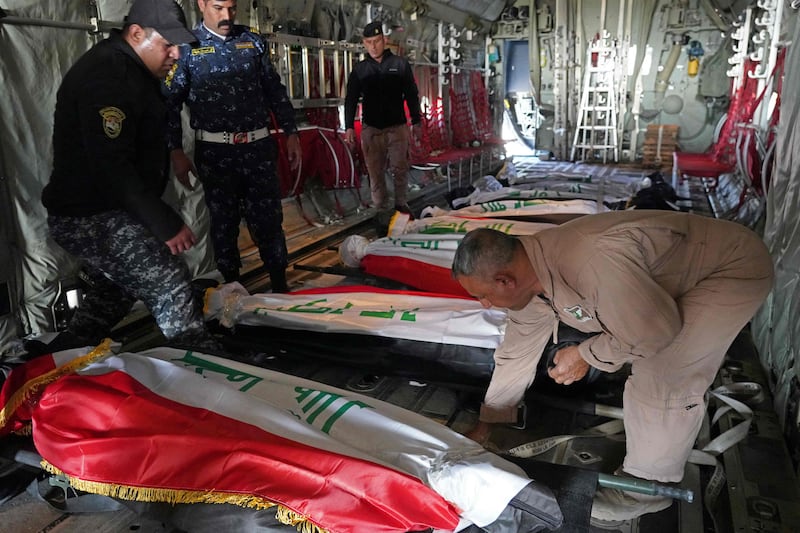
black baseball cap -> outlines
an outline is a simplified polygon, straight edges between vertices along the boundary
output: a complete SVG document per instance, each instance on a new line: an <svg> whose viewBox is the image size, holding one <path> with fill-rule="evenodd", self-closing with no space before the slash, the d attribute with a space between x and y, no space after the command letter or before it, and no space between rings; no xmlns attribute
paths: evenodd
<svg viewBox="0 0 800 533"><path fill-rule="evenodd" d="M384 34L383 33L382 24L378 21L373 21L366 25L363 32L363 37L366 38Z"/></svg>
<svg viewBox="0 0 800 533"><path fill-rule="evenodd" d="M165 39L172 44L192 43L198 39L187 29L185 15L180 6L173 0L135 0L126 19L126 24L137 24L145 28L153 28Z"/></svg>

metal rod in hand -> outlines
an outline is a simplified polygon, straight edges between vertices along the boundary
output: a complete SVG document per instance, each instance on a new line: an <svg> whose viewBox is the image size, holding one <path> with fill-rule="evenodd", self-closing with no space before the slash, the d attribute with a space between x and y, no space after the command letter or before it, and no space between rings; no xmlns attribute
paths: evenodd
<svg viewBox="0 0 800 533"><path fill-rule="evenodd" d="M649 495L660 496L664 496L692 503L694 499L694 492L689 489L683 489L662 484L652 481L611 475L600 473L598 476L598 484L602 487L617 489Z"/></svg>
<svg viewBox="0 0 800 533"><path fill-rule="evenodd" d="M623 419L623 411L621 407L612 406L603 404L567 398L556 397L539 394L533 394L529 396L531 400L541 404L574 412L605 417L615 419Z"/></svg>

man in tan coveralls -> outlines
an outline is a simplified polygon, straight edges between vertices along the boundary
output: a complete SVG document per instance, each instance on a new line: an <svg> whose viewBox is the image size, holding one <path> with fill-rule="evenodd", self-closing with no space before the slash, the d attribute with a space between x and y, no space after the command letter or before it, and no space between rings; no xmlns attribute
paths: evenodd
<svg viewBox="0 0 800 533"><path fill-rule="evenodd" d="M548 373L557 383L568 385L583 378L591 366L612 373L628 361L633 365L622 396L627 453L622 468L628 475L663 482L679 482L705 413L704 395L713 380L732 341L752 317L772 288L773 266L765 245L755 233L736 223L683 213L633 210L586 216L530 236L513 237L490 229L472 230L461 242L453 260L453 277L485 306L509 308L506 336L494 355L495 369L481 408L479 424L467 435L482 443L488 439L490 423L515 423L518 407L535 376L536 366L551 335L555 336L560 321L581 331L599 333L578 345L561 349ZM591 516L600 520L626 520L670 506L670 499L601 488L595 497Z"/></svg>

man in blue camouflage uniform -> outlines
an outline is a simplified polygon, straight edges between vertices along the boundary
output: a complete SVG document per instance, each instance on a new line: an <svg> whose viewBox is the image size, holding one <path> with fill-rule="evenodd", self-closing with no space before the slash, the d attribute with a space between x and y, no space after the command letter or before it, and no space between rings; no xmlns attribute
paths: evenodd
<svg viewBox="0 0 800 533"><path fill-rule="evenodd" d="M169 177L168 152L164 137L166 108L158 86L180 55L178 45L195 39L185 26L185 16L174 0L135 0L124 27L83 55L65 76L57 95L53 140L54 155L52 176L42 195L52 239L83 262L90 286L84 299L54 349L97 343L129 312L136 299L141 299L154 317L163 334L175 344L204 345L213 344L205 329L201 306L192 293L189 271L179 254L193 247L196 238L189 227L161 198Z"/></svg>
<svg viewBox="0 0 800 533"><path fill-rule="evenodd" d="M362 120L361 143L370 179L372 202L377 209L389 208L385 178L387 163L394 182L394 200L395 210L410 214L407 199L409 165L408 156L409 134L404 103L408 106L414 135L418 137L421 114L418 90L411 67L407 59L393 54L386 46L386 39L380 22L374 21L365 26L362 40L367 56L355 66L348 79L345 103L345 142L351 146L355 141L354 123L359 99L362 99Z"/></svg>
<svg viewBox="0 0 800 533"><path fill-rule="evenodd" d="M287 149L291 170L298 171L301 153L293 109L284 86L270 61L265 41L246 27L235 24L236 0L197 0L203 20L192 30L199 42L196 48L186 47L164 85L169 104L169 143L173 168L179 181L190 188L189 172L196 172L204 187L206 203L211 214L211 233L218 269L228 283L239 279L241 264L238 246L239 224L243 214L265 267L269 272L273 292L288 291L285 272L288 256L282 225L283 217L279 182L276 171L277 143L269 134L270 110L287 137ZM196 169L182 149L181 109L184 102L190 110L190 124L196 134L195 157Z"/></svg>

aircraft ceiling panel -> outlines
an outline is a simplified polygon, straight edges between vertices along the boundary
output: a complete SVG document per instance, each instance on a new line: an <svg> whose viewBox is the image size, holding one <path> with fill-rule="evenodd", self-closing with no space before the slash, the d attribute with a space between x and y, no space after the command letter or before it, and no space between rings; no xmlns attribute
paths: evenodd
<svg viewBox="0 0 800 533"><path fill-rule="evenodd" d="M506 6L505 0L451 0L440 2L452 8L470 13L482 19L490 21L496 21Z"/></svg>

